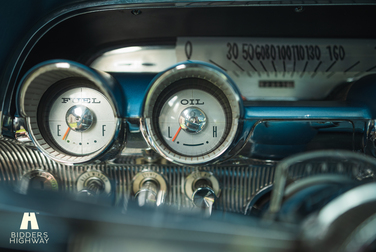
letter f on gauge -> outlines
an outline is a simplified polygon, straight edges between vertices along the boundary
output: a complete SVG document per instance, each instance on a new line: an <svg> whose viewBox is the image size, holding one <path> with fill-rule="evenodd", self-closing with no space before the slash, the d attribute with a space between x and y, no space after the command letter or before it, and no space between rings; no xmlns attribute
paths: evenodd
<svg viewBox="0 0 376 252"><path fill-rule="evenodd" d="M30 222L32 231L33 230L38 230L39 228L37 221L36 216L34 212L25 212L23 216L22 222L21 223L20 230L27 230L29 222Z"/></svg>

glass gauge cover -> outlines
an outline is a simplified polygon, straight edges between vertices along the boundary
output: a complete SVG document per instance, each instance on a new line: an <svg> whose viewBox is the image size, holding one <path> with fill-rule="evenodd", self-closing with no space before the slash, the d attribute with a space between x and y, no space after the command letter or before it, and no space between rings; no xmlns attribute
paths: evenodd
<svg viewBox="0 0 376 252"><path fill-rule="evenodd" d="M167 71L158 77L153 83L144 105L145 126L150 144L163 156L174 162L193 165L213 162L223 155L233 143L239 126L239 119L241 115L241 101L236 88L231 81L219 70L208 65L195 63L180 65Z"/></svg>
<svg viewBox="0 0 376 252"><path fill-rule="evenodd" d="M155 126L159 128L158 133L168 148L178 154L193 157L209 153L221 144L228 133L231 125L231 110L228 103L225 99L223 92L215 87L211 87L204 81L200 81L204 86L190 84L198 81L194 79L185 79L186 84L176 83L180 88L183 86L184 89L177 91L173 90L168 93L174 93L165 100L161 100L156 108L154 121L159 123Z"/></svg>
<svg viewBox="0 0 376 252"><path fill-rule="evenodd" d="M118 155L125 145L126 130L125 109L126 100L121 86L114 77L107 73L98 71L76 62L63 60L50 60L41 63L30 69L22 79L16 95L18 116L24 119L25 123L24 127L35 146L45 155L56 162L71 165L95 163L111 159Z"/></svg>
<svg viewBox="0 0 376 252"><path fill-rule="evenodd" d="M45 138L51 145L65 153L76 156L87 155L99 150L108 144L112 139L116 129L117 120L114 113L109 113L112 109L110 104L104 95L96 89L87 85L78 86L76 85L63 85L59 83L58 87L51 90L44 95L41 104L45 104L44 108L39 116L42 128L45 128ZM57 95L50 96L51 92ZM61 85L65 88L60 89Z"/></svg>

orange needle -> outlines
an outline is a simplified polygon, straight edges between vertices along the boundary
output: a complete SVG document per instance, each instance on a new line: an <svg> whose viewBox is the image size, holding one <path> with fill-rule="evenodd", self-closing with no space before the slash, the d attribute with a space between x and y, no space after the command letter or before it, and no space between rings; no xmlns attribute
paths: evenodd
<svg viewBox="0 0 376 252"><path fill-rule="evenodd" d="M64 141L67 136L70 130L70 128L69 126L62 139L62 141L63 139Z"/></svg>
<svg viewBox="0 0 376 252"><path fill-rule="evenodd" d="M174 142L178 135L181 129L181 128L180 126L172 140Z"/></svg>

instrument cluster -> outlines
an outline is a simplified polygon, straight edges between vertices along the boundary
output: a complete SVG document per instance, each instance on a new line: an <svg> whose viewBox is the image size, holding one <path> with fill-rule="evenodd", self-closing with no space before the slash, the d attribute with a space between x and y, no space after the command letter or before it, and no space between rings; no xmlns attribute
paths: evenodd
<svg viewBox="0 0 376 252"><path fill-rule="evenodd" d="M42 63L29 71L21 82L18 94L18 100L20 115L26 123L24 127L33 143L47 156L58 162L70 164L92 163L98 161L104 161L113 158L122 151L126 142L126 101L122 92L127 92L126 84L120 83L112 76L104 72L100 72L75 62L54 60ZM195 165L208 163L218 160L231 150L239 130L243 113L242 100L237 87L226 74L217 67L201 62L187 62L172 67L154 78L145 97L140 114L140 130L151 147L168 160L178 163Z"/></svg>
<svg viewBox="0 0 376 252"><path fill-rule="evenodd" d="M106 218L119 225L125 216L131 220L125 247L152 238L158 248L164 244L179 244L188 249L181 237L183 228L188 230L187 243L206 247L205 242L192 243L193 223L184 214L199 215L197 230L218 238L218 227L230 227L214 242L210 239L209 246L229 244L237 246L297 251L344 251L367 230L374 230L375 188L376 168L376 84L376 35L371 32L375 25L374 13L376 5L302 3L301 8L285 1L249 2L198 1L190 2L110 2L106 1L78 3L73 2L40 19L25 36L11 56L1 78L3 87L2 128L0 143L0 180L17 192L16 204L3 209L19 212L29 200L33 205L30 211L39 211L38 221L46 215L51 219L58 215L71 216L79 237L83 229L99 231ZM138 232L137 224L156 231L154 224L162 224L164 232L170 230L180 236L174 242L160 242L148 232ZM122 229L107 228L93 236L94 246L113 229L118 239ZM90 218L102 221L99 228L86 228ZM211 217L211 225L203 224L202 216ZM234 244L237 235L247 241ZM177 219L170 213L179 209ZM62 243L51 236L51 243Z"/></svg>
<svg viewBox="0 0 376 252"><path fill-rule="evenodd" d="M239 155L246 158L269 160L278 160L293 154L308 150L333 148L333 137L347 139L345 144L335 141L334 148L368 151L367 141L359 140L362 136L366 139L371 138L364 125L371 123L372 111L371 98L357 97L357 93L365 94L371 84L373 67L361 72L333 71L335 65L346 65L345 58L330 63L330 53L320 53L318 66L314 72L305 68L301 71L296 70L302 66L294 55L294 71L280 73L270 71L258 72L255 66L266 64L267 60L255 58L235 61L230 61L212 60L216 51L222 51L223 38L218 40L194 38L177 40L176 59L181 59L182 40L188 61L178 63L156 73L145 71L149 65L156 66L165 52L166 47L124 48L110 51L99 56L89 67L77 62L62 60L52 60L41 63L26 73L20 84L17 94L18 116L14 122L25 122L14 127L21 142L31 140L39 150L54 161L66 164L85 164L111 160L121 153L126 153L128 147L137 146L143 150L150 148L169 161L183 165L200 165L215 164ZM347 60L357 57L369 67L372 54L369 48L375 41L356 41L345 48ZM140 65L145 66L130 72L113 67L122 64L123 58L134 57L136 51L142 60L150 50L155 52ZM317 76L325 74L316 70L322 65L330 64L331 72L324 83ZM292 65L288 58L280 62L277 58L270 61L273 66ZM228 71L234 65L248 73L246 79L239 77L237 71ZM338 95L322 97L318 101L315 94L320 91L328 95L334 87ZM354 49L363 46L364 54ZM17 133L26 132L29 139ZM314 81L317 85L307 85L308 81ZM255 71L246 70L244 63ZM268 95L262 94L265 88L269 90ZM283 93L288 90L283 97L275 94ZM322 44L331 41L318 40ZM304 93L298 90L304 87ZM137 100L131 97L142 97ZM253 82L259 82L257 87ZM197 57L200 61L192 60ZM237 53L231 49L232 54Z"/></svg>

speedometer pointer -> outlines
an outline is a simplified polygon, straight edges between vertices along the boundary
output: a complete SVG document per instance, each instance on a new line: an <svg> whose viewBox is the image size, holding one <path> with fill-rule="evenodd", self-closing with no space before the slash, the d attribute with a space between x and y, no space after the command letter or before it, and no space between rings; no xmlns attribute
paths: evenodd
<svg viewBox="0 0 376 252"><path fill-rule="evenodd" d="M174 142L182 128L180 127L182 126L180 126L173 138L172 141Z"/></svg>

